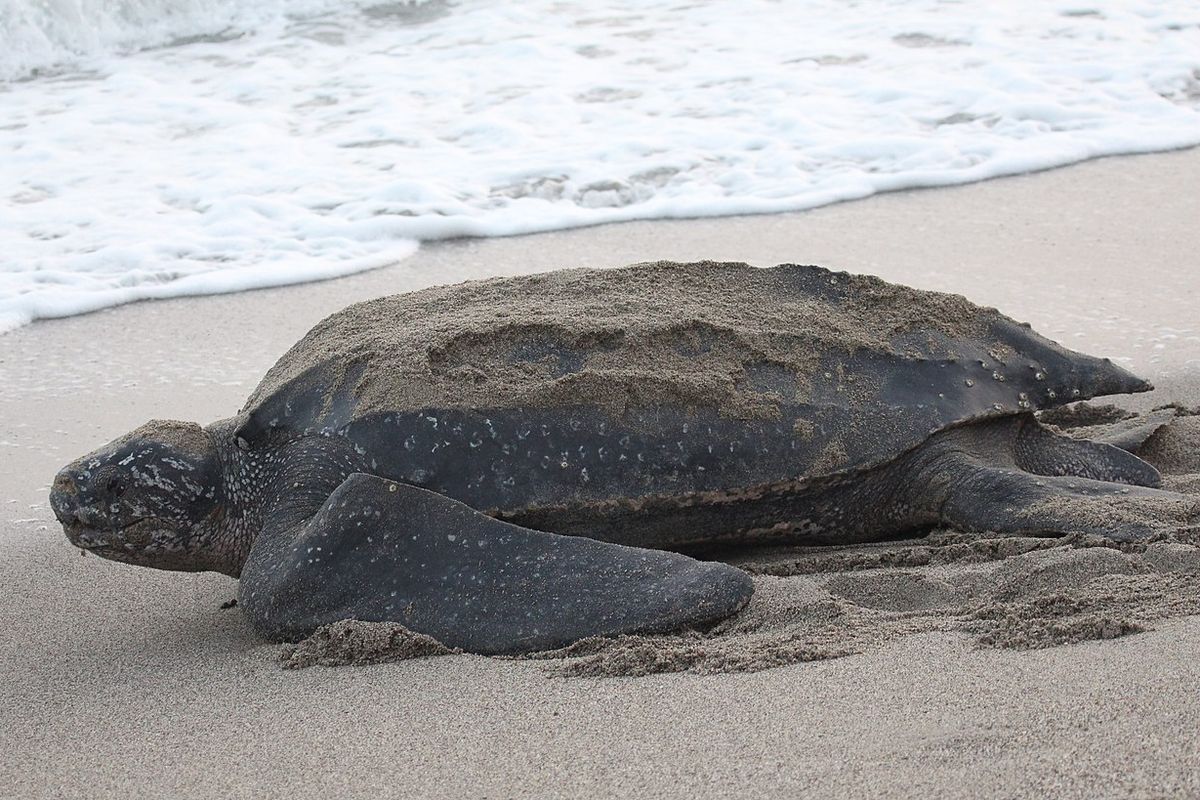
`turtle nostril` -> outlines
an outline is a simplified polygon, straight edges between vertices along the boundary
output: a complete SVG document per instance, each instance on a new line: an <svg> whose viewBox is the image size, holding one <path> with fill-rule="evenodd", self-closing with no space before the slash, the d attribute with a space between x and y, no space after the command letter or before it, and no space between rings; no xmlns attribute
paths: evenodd
<svg viewBox="0 0 1200 800"><path fill-rule="evenodd" d="M77 488L74 479L68 474L64 472L57 475L51 489L61 494L68 495L72 495L77 493Z"/></svg>

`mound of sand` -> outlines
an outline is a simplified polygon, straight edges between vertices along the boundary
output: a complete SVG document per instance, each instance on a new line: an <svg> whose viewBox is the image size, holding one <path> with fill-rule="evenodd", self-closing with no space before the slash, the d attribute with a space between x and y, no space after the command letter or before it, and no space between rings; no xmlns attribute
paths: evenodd
<svg viewBox="0 0 1200 800"><path fill-rule="evenodd" d="M376 663L450 654L460 652L445 646L432 637L412 631L396 623L368 623L352 620L344 620L321 627L300 643L283 645L280 655L281 665L286 669L297 669L316 665L333 666Z"/></svg>

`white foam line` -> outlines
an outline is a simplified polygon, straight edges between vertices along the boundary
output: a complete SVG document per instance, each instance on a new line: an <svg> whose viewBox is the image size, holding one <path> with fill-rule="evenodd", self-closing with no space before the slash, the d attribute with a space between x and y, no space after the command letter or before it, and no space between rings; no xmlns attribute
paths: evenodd
<svg viewBox="0 0 1200 800"><path fill-rule="evenodd" d="M141 300L224 294L256 289L271 288L336 278L393 264L416 252L418 244L414 241L393 242L388 253L337 265L306 265L298 267L281 264L252 265L233 271L216 271L187 276L167 283L143 283L121 288L76 289L66 288L46 295L21 296L0 300L0 335L35 320L68 317Z"/></svg>
<svg viewBox="0 0 1200 800"><path fill-rule="evenodd" d="M326 278L392 263L414 251L416 241L468 236L504 236L623 221L796 211L901 189L954 185L1060 166L1099 156L1160 151L1200 144L1200 7L1149 0L1102 0L1083 7L1032 0L986 3L717 0L691 6L648 0L606 0L569 6L546 0L507 4L476 0L411 6L358 0L9 0L0 17L28 48L0 49L0 75L52 59L76 58L72 71L0 85L0 329L141 299L235 291ZM132 47L224 30L219 39L118 55Z"/></svg>

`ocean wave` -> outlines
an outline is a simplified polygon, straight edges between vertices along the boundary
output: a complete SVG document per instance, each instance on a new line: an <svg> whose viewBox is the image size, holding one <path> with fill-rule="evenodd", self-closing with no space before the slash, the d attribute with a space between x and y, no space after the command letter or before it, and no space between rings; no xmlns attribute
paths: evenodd
<svg viewBox="0 0 1200 800"><path fill-rule="evenodd" d="M220 41L259 31L276 29L290 19L300 19L322 14L361 11L380 6L379 0L156 0L7 0L0 6L0 80L14 80L47 73L60 73L93 57L205 41ZM400 0L400 5L415 5L423 0Z"/></svg>
<svg viewBox="0 0 1200 800"><path fill-rule="evenodd" d="M508 5L488 2L370 3L259 3L251 13L235 2L53 0L63 8L141 8L184 43L144 50L157 33L131 16L112 30L141 31L141 49L120 55L104 44L76 67L2 85L0 205L0 329L139 298L222 291L322 278L392 262L411 252L416 240L518 234L625 220L791 211L898 189L963 183L1112 155L1200 145L1200 9L1151 0L1109 0L1084 7L1023 0L1003 4L817 0L782 4L756 0L720 0L691 6L644 0L611 0L570 6L547 0ZM186 25L171 10L200 15Z"/></svg>

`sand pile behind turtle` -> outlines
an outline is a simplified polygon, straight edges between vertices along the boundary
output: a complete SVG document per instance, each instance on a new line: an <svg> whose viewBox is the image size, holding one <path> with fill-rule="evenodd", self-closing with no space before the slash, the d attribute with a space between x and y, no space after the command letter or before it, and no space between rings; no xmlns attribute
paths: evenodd
<svg viewBox="0 0 1200 800"><path fill-rule="evenodd" d="M954 631L969 636L977 647L1035 649L1128 635L1152 628L1161 619L1200 613L1200 522L1189 502L1158 503L1128 498L1118 512L1139 517L1162 532L1152 541L1118 546L1092 535L1045 539L936 531L917 540L842 547L785 547L731 553L729 560L755 575L756 593L746 610L708 631L666 636L631 636L587 639L561 650L532 654L523 658L556 676L636 676L667 672L713 673L754 671L788 664L841 657L874 648L898 637L936 631ZM317 653L294 664L375 663L446 651L413 648L411 631L391 639L399 625L339 622L337 631L321 631L289 653ZM1179 416L1160 428L1145 444L1143 455L1163 471L1165 480L1181 486L1200 477L1200 416ZM1094 422L1084 411L1078 418Z"/></svg>
<svg viewBox="0 0 1200 800"><path fill-rule="evenodd" d="M755 578L756 594L746 612L709 632L674 636L636 636L586 640L561 651L534 654L551 674L563 676L633 676L664 672L714 673L752 671L793 663L845 656L879 646L898 637L937 631L955 631L969 635L978 647L1042 648L1138 633L1163 618L1200 613L1200 547L1167 542L1149 544L1143 552L1124 552L1102 546L1060 542L1050 547L994 561L965 561L914 568L882 568L780 577L761 575ZM920 541L889 546L894 550L929 547ZM1003 552L1003 543L980 539L994 552Z"/></svg>
<svg viewBox="0 0 1200 800"><path fill-rule="evenodd" d="M1200 414L1198 409L1189 416L1181 416L1157 431L1140 450L1140 454L1160 469L1164 476L1164 486L1178 491L1200 494Z"/></svg>

